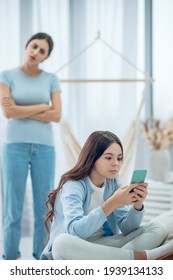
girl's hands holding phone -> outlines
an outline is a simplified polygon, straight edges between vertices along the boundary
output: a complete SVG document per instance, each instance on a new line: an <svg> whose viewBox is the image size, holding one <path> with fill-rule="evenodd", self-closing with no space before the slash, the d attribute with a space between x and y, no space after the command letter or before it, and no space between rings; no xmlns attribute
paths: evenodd
<svg viewBox="0 0 173 280"><path fill-rule="evenodd" d="M108 198L101 206L106 216L107 216L117 208L126 205L134 205L135 209L139 210L142 208L143 202L147 195L147 188L148 184L146 183L140 183L136 184L135 184L122 187L118 189L113 193L111 197ZM129 191L133 188L134 189L133 192L131 192Z"/></svg>
<svg viewBox="0 0 173 280"><path fill-rule="evenodd" d="M137 184L132 184L134 185L129 185L122 187L116 190L112 196L112 200L113 198L115 202L115 205L118 204L118 207L126 205L134 204L136 202L136 198L134 194L134 190L133 192L130 192L132 188L132 186L134 187L133 188L137 187Z"/></svg>
<svg viewBox="0 0 173 280"><path fill-rule="evenodd" d="M133 194L135 201L133 204L135 208L135 209L140 210L141 210L141 209L143 205L143 203L146 198L148 193L147 189L148 187L148 183L142 183L138 184L132 184L136 186L133 187L133 192L130 193Z"/></svg>

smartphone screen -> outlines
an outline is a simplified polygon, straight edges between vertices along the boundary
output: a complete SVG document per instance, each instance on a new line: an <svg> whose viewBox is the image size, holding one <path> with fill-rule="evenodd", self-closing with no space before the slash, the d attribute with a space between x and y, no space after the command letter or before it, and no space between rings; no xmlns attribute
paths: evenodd
<svg viewBox="0 0 173 280"><path fill-rule="evenodd" d="M131 184L136 183L143 183L145 180L147 174L147 170L143 169L141 170L134 170L133 173L131 180L130 184L131 182ZM133 192L133 188L132 190L129 192Z"/></svg>

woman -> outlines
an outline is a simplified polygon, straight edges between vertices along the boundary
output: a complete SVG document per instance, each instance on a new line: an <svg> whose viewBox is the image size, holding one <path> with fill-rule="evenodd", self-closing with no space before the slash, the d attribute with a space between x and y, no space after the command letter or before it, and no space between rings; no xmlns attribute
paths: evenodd
<svg viewBox="0 0 173 280"><path fill-rule="evenodd" d="M16 259L20 257L19 245L21 234L21 222L27 176L29 170L31 176L33 196L34 214L33 256L38 260L45 244L45 238L46 234L44 225L45 203L49 191L54 184L55 156L52 128L51 122L57 122L60 120L61 112L60 87L58 79L54 74L44 71L39 68L40 63L46 60L52 52L53 46L52 38L47 33L37 33L30 38L26 45L26 51L24 63L18 67L5 71L0 74L0 94L1 106L4 116L8 119L5 141L3 149L3 178L4 200L4 237L3 241L4 249L4 259Z"/></svg>
<svg viewBox="0 0 173 280"><path fill-rule="evenodd" d="M137 259L156 259L169 251L166 245L161 248L165 250L152 249L162 244L168 233L166 229L159 223L151 223L145 226L139 227L144 213L144 208L143 203L147 195L147 183L135 184L122 187L118 177L118 173L123 162L123 148L121 142L117 136L110 132L106 131L96 131L91 134L87 140L81 152L77 163L74 168L67 172L62 176L58 188L50 192L47 203L48 209L46 220L46 227L49 232L49 227L51 222L50 234L48 243L40 259Z"/></svg>

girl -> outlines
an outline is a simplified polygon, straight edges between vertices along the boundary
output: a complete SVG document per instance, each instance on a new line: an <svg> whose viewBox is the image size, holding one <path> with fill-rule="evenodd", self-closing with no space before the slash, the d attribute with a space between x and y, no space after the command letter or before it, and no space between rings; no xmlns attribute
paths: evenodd
<svg viewBox="0 0 173 280"><path fill-rule="evenodd" d="M33 256L38 260L45 245L44 241L46 236L44 224L45 204L49 190L54 183L55 155L51 122L57 122L60 120L61 112L60 87L58 79L54 74L44 71L39 68L40 63L47 59L51 53L53 48L53 42L51 37L45 33L37 33L30 38L26 44L25 60L23 64L15 68L4 71L0 74L0 103L4 116L8 119L5 141L3 149L3 160L2 165L3 173L4 207L3 211L4 219L4 237L3 241L4 253L4 259L17 259L20 255L19 245L21 234L21 225L23 205L28 171L30 170L33 193L34 215L34 225Z"/></svg>
<svg viewBox="0 0 173 280"><path fill-rule="evenodd" d="M47 203L48 209L46 220L46 227L49 231L49 222L51 222L49 241L40 259L103 259L118 259L123 260L138 259L156 259L165 254L165 252L154 248L158 246L163 242L167 235L166 229L160 223L151 223L145 226L139 227L144 213L144 208L143 203L147 195L147 183L135 184L122 187L118 177L118 173L121 167L123 160L123 148L121 142L117 136L108 131L96 131L91 134L85 144L81 152L77 163L74 168L64 174L61 178L58 188L52 191L49 195ZM168 252L167 246L163 248ZM135 192L130 192L132 188Z"/></svg>

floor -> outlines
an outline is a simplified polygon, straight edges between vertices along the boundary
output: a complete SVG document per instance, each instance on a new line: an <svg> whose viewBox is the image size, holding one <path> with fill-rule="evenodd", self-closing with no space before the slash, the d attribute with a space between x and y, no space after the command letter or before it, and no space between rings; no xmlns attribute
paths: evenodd
<svg viewBox="0 0 173 280"><path fill-rule="evenodd" d="M32 238L28 237L23 237L21 240L20 250L21 252L21 260L32 260L34 259L32 255ZM2 241L0 241L0 260L2 260Z"/></svg>

